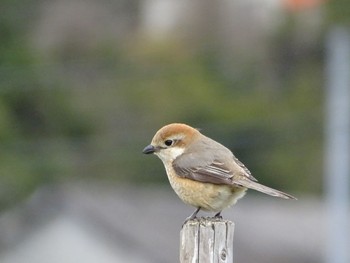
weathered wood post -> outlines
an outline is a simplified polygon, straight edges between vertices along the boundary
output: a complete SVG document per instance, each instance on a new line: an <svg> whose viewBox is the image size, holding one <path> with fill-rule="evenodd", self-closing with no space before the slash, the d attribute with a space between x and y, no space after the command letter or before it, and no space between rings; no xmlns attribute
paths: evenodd
<svg viewBox="0 0 350 263"><path fill-rule="evenodd" d="M185 223L180 233L180 263L233 263L233 246L234 224L233 222L225 220L213 218L198 218L200 219L191 220Z"/></svg>

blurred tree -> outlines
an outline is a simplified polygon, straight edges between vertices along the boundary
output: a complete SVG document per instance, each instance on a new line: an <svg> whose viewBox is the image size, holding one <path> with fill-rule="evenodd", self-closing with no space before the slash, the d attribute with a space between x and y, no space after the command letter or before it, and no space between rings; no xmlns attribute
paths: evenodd
<svg viewBox="0 0 350 263"><path fill-rule="evenodd" d="M61 165L56 159L58 152L45 150L44 141L49 141L51 137L58 137L79 138L88 134L91 130L84 117L80 115L73 109L70 98L69 91L53 80L48 84L44 75L48 71L33 54L26 38L27 29L35 13L35 1L2 1L0 5L2 12L0 19L0 87L0 135L1 143L0 164L1 168L0 179L0 209L22 198L32 191L37 185L54 179Z"/></svg>
<svg viewBox="0 0 350 263"><path fill-rule="evenodd" d="M326 1L326 9L329 21L332 24L343 24L349 26L350 24L350 18L349 14L350 2L346 0L336 0L332 1Z"/></svg>

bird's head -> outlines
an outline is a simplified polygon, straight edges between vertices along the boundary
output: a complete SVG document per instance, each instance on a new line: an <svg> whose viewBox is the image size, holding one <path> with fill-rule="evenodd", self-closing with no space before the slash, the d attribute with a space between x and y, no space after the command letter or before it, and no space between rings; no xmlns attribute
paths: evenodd
<svg viewBox="0 0 350 263"><path fill-rule="evenodd" d="M171 162L183 153L194 140L200 135L199 131L185 124L174 123L165 126L158 130L152 140L151 144L145 147L142 153L149 154L154 153L164 162Z"/></svg>

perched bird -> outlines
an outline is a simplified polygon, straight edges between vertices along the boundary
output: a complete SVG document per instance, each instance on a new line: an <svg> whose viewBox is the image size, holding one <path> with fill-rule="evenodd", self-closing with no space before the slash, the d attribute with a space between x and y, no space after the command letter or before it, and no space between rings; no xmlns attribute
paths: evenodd
<svg viewBox="0 0 350 263"><path fill-rule="evenodd" d="M215 217L221 217L220 213L225 208L235 204L237 200L243 197L247 189L253 189L269 195L286 199L297 199L293 196L258 183L247 168L238 160L228 148L204 135L197 130L185 124L175 123L164 126L158 130L152 140L151 144L144 148L143 153L148 154L154 153L162 160L169 180L172 187L182 201L197 208L185 222L195 218L200 209L216 212Z"/></svg>

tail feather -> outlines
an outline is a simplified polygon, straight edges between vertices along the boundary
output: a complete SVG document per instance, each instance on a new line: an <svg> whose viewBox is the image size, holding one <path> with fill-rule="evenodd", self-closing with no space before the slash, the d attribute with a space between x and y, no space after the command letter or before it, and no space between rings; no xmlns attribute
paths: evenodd
<svg viewBox="0 0 350 263"><path fill-rule="evenodd" d="M237 183L244 187L258 191L264 193L268 195L285 199L291 199L296 200L298 199L289 194L283 192L266 186L256 182L247 180L241 180Z"/></svg>

